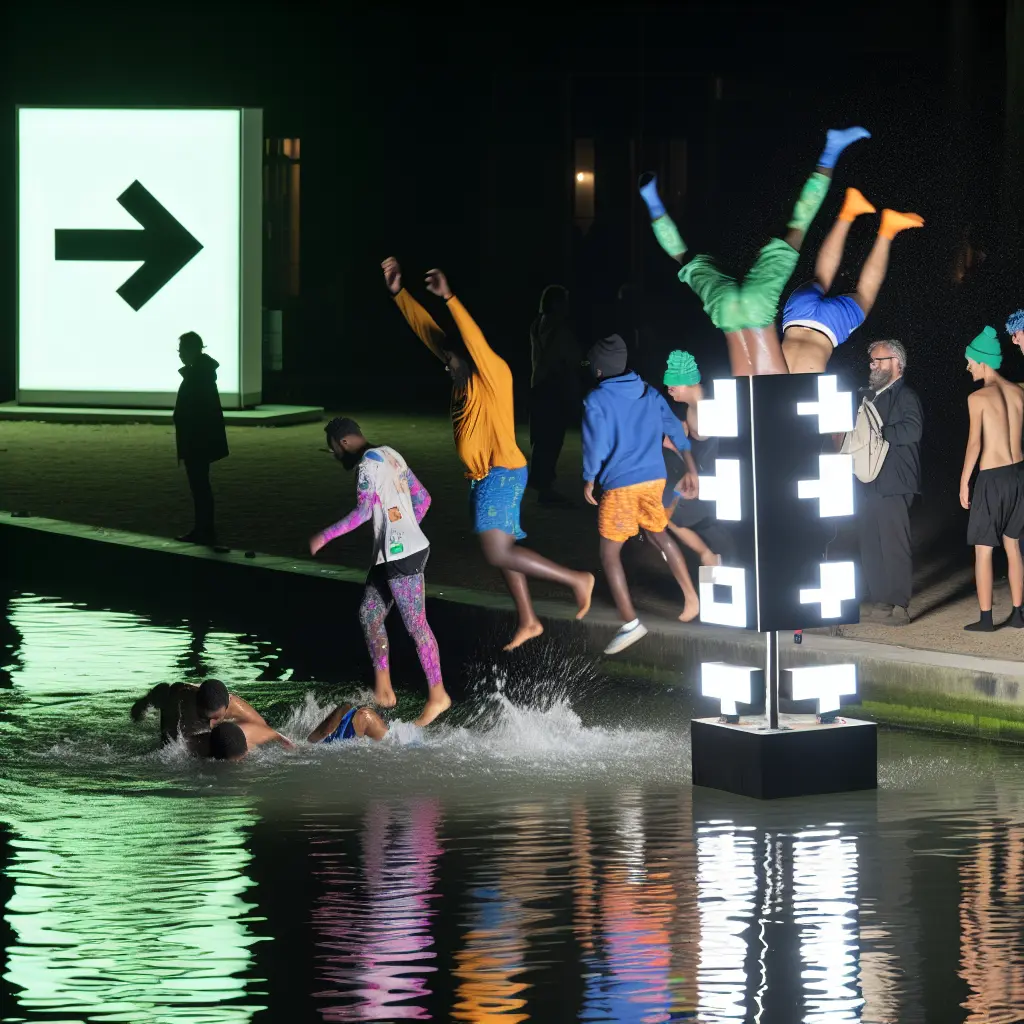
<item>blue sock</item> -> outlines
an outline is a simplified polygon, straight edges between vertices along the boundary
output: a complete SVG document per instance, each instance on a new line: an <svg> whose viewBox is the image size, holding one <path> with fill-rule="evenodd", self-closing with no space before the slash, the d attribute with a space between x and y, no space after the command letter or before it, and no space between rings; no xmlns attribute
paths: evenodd
<svg viewBox="0 0 1024 1024"><path fill-rule="evenodd" d="M657 175L651 174L648 182L640 187L640 194L648 208L651 220L653 221L665 215L666 210L658 194L657 187Z"/></svg>
<svg viewBox="0 0 1024 1024"><path fill-rule="evenodd" d="M827 133L826 145L818 161L817 167L833 168L837 162L839 157L845 148L854 142L864 138L871 138L870 133L862 127L857 126L846 129L830 129Z"/></svg>

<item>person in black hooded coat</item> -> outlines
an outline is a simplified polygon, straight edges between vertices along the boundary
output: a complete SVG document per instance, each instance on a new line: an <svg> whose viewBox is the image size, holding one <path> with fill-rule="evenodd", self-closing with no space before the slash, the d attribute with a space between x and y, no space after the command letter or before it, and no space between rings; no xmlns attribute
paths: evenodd
<svg viewBox="0 0 1024 1024"><path fill-rule="evenodd" d="M188 332L179 338L179 355L183 364L179 371L182 377L173 413L178 461L184 463L194 504L194 528L178 540L213 545L216 541L213 494L210 482L210 464L229 455L224 419L216 379L218 362L202 351L204 346L200 336L194 332Z"/></svg>

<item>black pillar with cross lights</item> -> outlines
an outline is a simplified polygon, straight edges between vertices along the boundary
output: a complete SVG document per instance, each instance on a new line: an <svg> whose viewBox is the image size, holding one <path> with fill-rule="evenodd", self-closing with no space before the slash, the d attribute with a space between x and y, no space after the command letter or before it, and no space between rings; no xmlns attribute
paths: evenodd
<svg viewBox="0 0 1024 1024"><path fill-rule="evenodd" d="M699 434L722 439L714 475L700 478L700 498L716 502L716 517L733 529L737 555L733 564L700 569L701 621L761 631L766 635L764 668L711 663L701 665L701 692L722 701L722 717L691 722L693 784L763 798L866 789L876 787L877 738L874 723L835 719L842 698L856 693L856 674L854 665L815 665L780 671L780 633L817 626L858 622L855 562L827 560L826 549L836 520L854 515L854 490L851 457L833 452L832 435L852 429L854 412L853 393L840 390L835 376L802 374L730 378L712 382L712 396L698 406ZM817 720L795 715L780 717L780 701L817 701ZM742 720L738 709L742 703L752 717Z"/></svg>

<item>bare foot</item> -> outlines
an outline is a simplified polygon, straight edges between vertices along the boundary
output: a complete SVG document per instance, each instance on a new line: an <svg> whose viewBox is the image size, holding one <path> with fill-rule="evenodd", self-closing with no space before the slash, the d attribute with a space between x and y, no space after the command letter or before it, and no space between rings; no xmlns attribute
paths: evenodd
<svg viewBox="0 0 1024 1024"><path fill-rule="evenodd" d="M583 579L581 583L574 591L578 606L578 612L575 618L579 620L583 619L590 610L593 590L595 585L595 578L593 574L589 573L582 573Z"/></svg>
<svg viewBox="0 0 1024 1024"><path fill-rule="evenodd" d="M451 707L451 699L441 684L433 688L421 714L413 723L419 727L424 727L432 722ZM434 689L441 691L435 695Z"/></svg>
<svg viewBox="0 0 1024 1024"><path fill-rule="evenodd" d="M721 556L708 550L700 557L701 565L706 566L719 566L722 564L722 560Z"/></svg>
<svg viewBox="0 0 1024 1024"><path fill-rule="evenodd" d="M684 609L678 619L685 623L692 621L699 616L700 608L699 600L696 594L691 597L687 596L684 600Z"/></svg>
<svg viewBox="0 0 1024 1024"><path fill-rule="evenodd" d="M374 700L377 705L384 708L394 708L398 701L390 684L385 685L375 687Z"/></svg>
<svg viewBox="0 0 1024 1024"><path fill-rule="evenodd" d="M539 636L545 631L540 621L536 621L525 625L520 625L509 644L502 648L506 651L510 651L519 647L526 642Z"/></svg>

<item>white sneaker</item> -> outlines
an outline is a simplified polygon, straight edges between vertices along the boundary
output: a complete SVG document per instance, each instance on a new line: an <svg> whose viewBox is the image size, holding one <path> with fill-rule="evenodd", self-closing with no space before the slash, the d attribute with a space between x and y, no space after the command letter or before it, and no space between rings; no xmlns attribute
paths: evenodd
<svg viewBox="0 0 1024 1024"><path fill-rule="evenodd" d="M622 626L604 650L604 654L609 655L621 652L647 635L648 631L644 625L638 622L635 626L630 627Z"/></svg>

